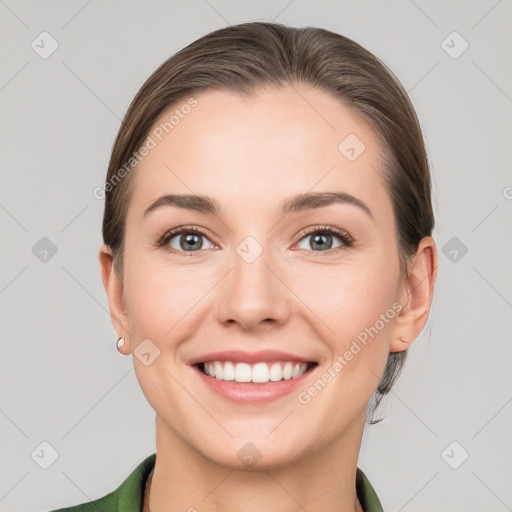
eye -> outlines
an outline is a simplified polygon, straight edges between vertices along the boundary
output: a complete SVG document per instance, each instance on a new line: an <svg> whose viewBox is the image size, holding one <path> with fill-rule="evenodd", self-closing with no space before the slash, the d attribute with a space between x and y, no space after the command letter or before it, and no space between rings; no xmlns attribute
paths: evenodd
<svg viewBox="0 0 512 512"><path fill-rule="evenodd" d="M346 232L337 228L325 226L317 226L314 230L310 231L306 235L302 237L299 243L305 243L306 247L299 247L299 248L316 252L335 252L340 247L344 248L352 246L354 241L352 237ZM336 244L336 239L341 243Z"/></svg>
<svg viewBox="0 0 512 512"><path fill-rule="evenodd" d="M210 249L215 248L215 244L210 241L206 232L200 228L183 226L166 232L158 242L158 246L163 247L170 252L179 253L190 253L191 255L203 249ZM355 241L350 234L340 229L327 226L317 226L305 234L301 232L302 236L298 243L300 249L311 250L315 252L327 252L325 253L337 252L337 249L351 247ZM204 244L203 239L206 239L209 247ZM310 247L300 247L304 243ZM336 239L338 243L336 246Z"/></svg>
<svg viewBox="0 0 512 512"><path fill-rule="evenodd" d="M207 237L206 232L199 228L191 228L184 226L186 227L177 228L167 232L160 240L158 243L159 246L163 246L171 252L186 252L193 253L203 249L210 249L216 247ZM210 244L212 247L204 247L203 239L208 240L206 245Z"/></svg>

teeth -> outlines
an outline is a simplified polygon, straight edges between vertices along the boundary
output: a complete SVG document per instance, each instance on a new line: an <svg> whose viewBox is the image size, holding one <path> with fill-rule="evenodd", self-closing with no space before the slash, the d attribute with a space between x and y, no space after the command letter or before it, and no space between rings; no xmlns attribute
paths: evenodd
<svg viewBox="0 0 512 512"><path fill-rule="evenodd" d="M269 369L266 363L257 363L252 369L252 373L250 373L253 382L257 382L261 383L268 382L269 378ZM276 379L271 379L274 380Z"/></svg>
<svg viewBox="0 0 512 512"><path fill-rule="evenodd" d="M251 382L258 383L265 383L271 381L275 382L300 377L307 369L307 363L281 362L260 362L252 365L241 362L236 363L229 361L212 361L203 364L204 373L219 380L232 381L243 383Z"/></svg>
<svg viewBox="0 0 512 512"><path fill-rule="evenodd" d="M235 366L230 362L225 362L223 370L223 380L230 381L235 379Z"/></svg>
<svg viewBox="0 0 512 512"><path fill-rule="evenodd" d="M235 367L235 374L234 379L238 382L251 382L251 378L252 374L250 365L245 363L237 363ZM222 377L219 378L222 379ZM220 377L215 377L218 378Z"/></svg>

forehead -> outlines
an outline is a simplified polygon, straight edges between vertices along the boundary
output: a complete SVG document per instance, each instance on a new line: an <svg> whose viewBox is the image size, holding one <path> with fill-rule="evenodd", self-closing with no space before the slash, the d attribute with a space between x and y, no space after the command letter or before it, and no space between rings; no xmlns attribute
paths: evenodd
<svg viewBox="0 0 512 512"><path fill-rule="evenodd" d="M262 89L248 96L226 91L207 91L193 95L193 103L186 98L165 110L150 131L155 146L142 160L135 172L133 194L127 217L140 219L146 207L162 194L188 194L207 195L217 200L227 213L249 205L262 211L274 208L286 198L298 193L332 191L342 191L353 195L370 204L375 215L388 215L391 211L391 205L380 173L382 152L372 128L343 103L324 92L307 87L298 85L291 87Z"/></svg>

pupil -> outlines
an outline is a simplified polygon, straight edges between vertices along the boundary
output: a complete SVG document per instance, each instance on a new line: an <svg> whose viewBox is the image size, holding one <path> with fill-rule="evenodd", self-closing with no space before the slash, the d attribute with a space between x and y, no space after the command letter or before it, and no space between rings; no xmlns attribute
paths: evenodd
<svg viewBox="0 0 512 512"><path fill-rule="evenodd" d="M329 249L332 245L332 239L331 235L321 234L319 235L315 235L313 238L313 245L315 245L320 248L324 248Z"/></svg>
<svg viewBox="0 0 512 512"><path fill-rule="evenodd" d="M199 235L195 234L189 234L184 237L181 238L181 245L182 249L188 249L197 250L201 248L202 244L200 240L199 239ZM194 247L195 244L199 245L197 246L199 247ZM182 241L185 239L185 242Z"/></svg>

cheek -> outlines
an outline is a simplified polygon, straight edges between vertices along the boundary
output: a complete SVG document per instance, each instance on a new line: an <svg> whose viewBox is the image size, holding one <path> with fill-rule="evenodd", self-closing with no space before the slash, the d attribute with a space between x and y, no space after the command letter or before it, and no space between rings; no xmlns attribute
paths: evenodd
<svg viewBox="0 0 512 512"><path fill-rule="evenodd" d="M319 415L325 414L325 421L333 425L331 434L334 435L339 425L347 421L369 402L383 373L389 352L389 331L397 312L393 307L396 297L396 280L399 276L392 269L384 272L386 265L374 259L374 265L362 268L348 267L331 273L327 276L317 273L314 280L317 286L307 288L309 293L305 301L321 320L316 320L317 332L322 334L322 340L328 348L328 358L322 362L323 369L309 388L302 389L298 397L299 404L307 404L313 403ZM302 292L306 296L306 287Z"/></svg>
<svg viewBox="0 0 512 512"><path fill-rule="evenodd" d="M188 398L178 383L183 380L182 367L179 360L181 343L193 337L201 327L201 298L210 287L200 277L198 271L174 268L140 254L140 258L132 257L131 266L125 265L131 270L126 274L125 289L127 310L131 331L135 337L133 349L144 340L150 339L160 352L148 366L134 357L134 366L138 381L146 398L155 411L159 411L168 418L171 424L181 421L180 411L184 410Z"/></svg>
<svg viewBox="0 0 512 512"><path fill-rule="evenodd" d="M385 366L389 351L390 328L397 312L393 307L397 297L397 287L399 276L398 262L393 259L393 252L387 252L381 249L345 259L342 264L323 268L319 265L315 272L303 273L301 278L297 277L297 293L309 309L315 313L309 317L316 323L316 330L328 348L329 359L325 361L327 367L336 363L336 368L331 369L332 379L336 383L331 387L332 399L338 402L342 394L345 405L355 397L370 397L378 383L379 378ZM325 375L325 379L331 379L330 375Z"/></svg>
<svg viewBox="0 0 512 512"><path fill-rule="evenodd" d="M295 286L298 295L307 307L316 313L337 338L357 335L359 331L374 324L378 319L390 309L396 297L397 291L398 267L387 265L384 258L355 262L330 267L320 268L316 271L296 277ZM309 274L315 277L304 277Z"/></svg>
<svg viewBox="0 0 512 512"><path fill-rule="evenodd" d="M184 338L193 331L197 324L194 320L201 299L209 288L208 277L198 266L190 265L182 267L166 265L162 263L162 258L152 258L142 255L138 258L132 258L131 266L127 261L127 272L125 282L125 300L131 329L140 340L147 338L154 340L156 344L171 340Z"/></svg>

